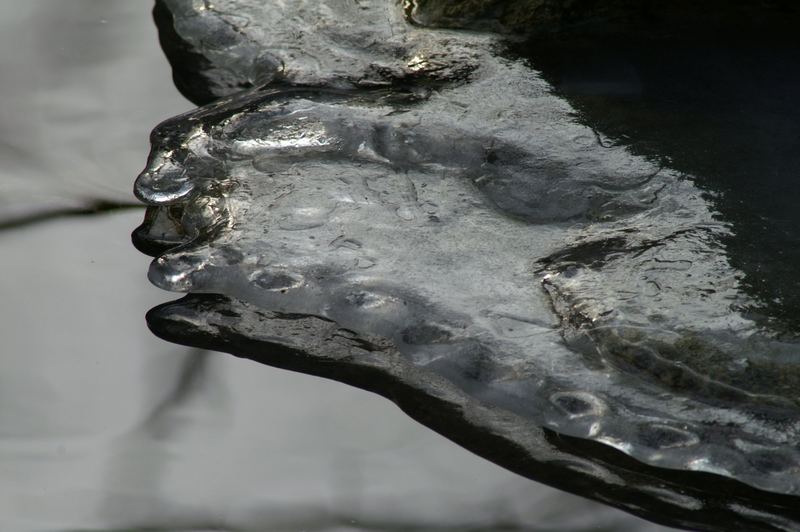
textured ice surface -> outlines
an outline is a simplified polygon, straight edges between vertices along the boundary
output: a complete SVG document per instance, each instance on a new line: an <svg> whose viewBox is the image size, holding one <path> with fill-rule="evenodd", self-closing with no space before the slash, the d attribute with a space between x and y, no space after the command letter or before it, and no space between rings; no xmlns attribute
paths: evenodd
<svg viewBox="0 0 800 532"><path fill-rule="evenodd" d="M167 339L224 350L270 364L342 380L386 395L415 417L458 442L518 472L668 523L707 529L738 521L755 528L785 528L785 519L798 519L798 359L795 341L773 335L740 311L753 302L726 256L724 241L730 230L690 177L635 155L574 120L574 111L527 65L497 55L502 46L493 35L422 29L405 24L401 7L390 2L273 2L164 0L157 11L168 50L195 58L194 72L175 70L186 92L199 101L222 99L159 125L153 132L151 158L136 184L136 194L152 207L134 239L156 255L149 279L160 287L193 295L150 312L150 327Z"/></svg>
<svg viewBox="0 0 800 532"><path fill-rule="evenodd" d="M96 218L67 220L2 233L5 275L0 281L5 304L0 307L3 369L0 379L0 526L3 532L79 531L213 531L386 530L493 530L499 528L588 531L664 532L619 512L551 490L497 467L426 430L383 399L339 383L262 367L227 356L170 345L142 332L142 313L164 297L158 289L140 284L145 259L120 240L141 213L125 212ZM54 255L60 257L56 268L30 266L50 264ZM123 297L125 305L111 304Z"/></svg>

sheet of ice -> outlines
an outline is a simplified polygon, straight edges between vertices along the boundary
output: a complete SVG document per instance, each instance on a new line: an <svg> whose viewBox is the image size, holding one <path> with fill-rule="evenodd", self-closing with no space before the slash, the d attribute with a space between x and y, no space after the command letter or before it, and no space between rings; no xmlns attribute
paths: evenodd
<svg viewBox="0 0 800 532"><path fill-rule="evenodd" d="M0 57L0 85L5 102L0 111L0 140L25 149L24 154L0 147L0 202L0 247L3 256L0 315L0 530L18 532L82 530L282 530L444 529L494 528L497 522L522 529L541 525L557 530L594 530L598 523L610 530L655 531L661 528L596 503L556 491L499 468L425 429L382 398L350 387L166 343L146 333L142 317L146 309L164 300L164 293L144 282L145 258L135 252L125 238L142 211L45 221L37 215L67 208L84 208L84 198L123 201L131 196L130 175L139 169L147 132L158 117L187 107L169 80L149 16L150 3L121 0L78 0L70 2L34 1L0 6L4 53ZM8 217L41 223L4 225Z"/></svg>
<svg viewBox="0 0 800 532"><path fill-rule="evenodd" d="M224 98L163 123L153 131L150 161L136 183L136 193L152 207L134 239L157 256L148 274L157 287L194 294L150 313L150 326L162 336L356 384L390 397L415 417L462 444L514 470L656 519L689 527L712 528L747 518L752 526L780 528L783 518L796 519L799 417L796 343L779 341L737 310L752 301L726 257L723 240L730 230L690 177L637 156L575 121L574 112L529 66L497 55L501 44L490 34L426 30L403 24L401 8L391 3L298 2L290 4L227 0L213 3L165 0L163 21L203 63L208 98ZM641 464L601 458L609 447L635 458ZM475 433L491 434L496 448L476 439ZM560 434L570 443L555 443L547 434ZM430 59L435 50L448 50L444 59ZM296 37L300 27L319 30ZM774 493L768 504L758 490ZM591 456L575 456L581 444Z"/></svg>

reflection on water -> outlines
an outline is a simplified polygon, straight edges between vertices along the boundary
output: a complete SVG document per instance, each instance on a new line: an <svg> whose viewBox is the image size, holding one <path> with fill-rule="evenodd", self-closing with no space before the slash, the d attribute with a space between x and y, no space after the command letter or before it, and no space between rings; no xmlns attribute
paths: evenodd
<svg viewBox="0 0 800 532"><path fill-rule="evenodd" d="M613 510L535 484L479 459L411 421L390 403L344 385L272 369L219 354L181 349L156 340L146 332L142 315L165 296L142 278L145 260L128 244L128 232L141 218L140 211L46 222L0 232L4 263L0 317L3 371L0 375L0 531L116 530L144 527L168 530L613 530L656 530L661 529ZM66 207L84 207L86 200L130 201L130 184L145 159L148 131L155 123L188 107L171 86L168 68L158 49L146 2L91 0L39 1L0 5L0 38L5 52L0 58L0 86L6 102L0 109L0 215L4 219Z"/></svg>

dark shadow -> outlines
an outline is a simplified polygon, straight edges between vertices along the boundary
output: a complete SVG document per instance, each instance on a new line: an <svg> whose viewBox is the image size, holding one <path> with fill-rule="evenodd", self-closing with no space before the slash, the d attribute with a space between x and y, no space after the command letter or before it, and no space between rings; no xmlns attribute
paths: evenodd
<svg viewBox="0 0 800 532"><path fill-rule="evenodd" d="M27 226L62 218L70 217L87 216L102 214L123 210L138 209L142 209L144 206L138 203L121 203L111 202L104 200L94 200L83 207L58 209L35 213L4 220L0 220L0 231L21 228Z"/></svg>
<svg viewBox="0 0 800 532"><path fill-rule="evenodd" d="M174 27L174 19L171 12L164 4L162 0L156 0L153 12L153 17L158 30L160 44L173 70L173 81L181 94L196 105L204 105L212 102L218 98L212 90L213 86L226 85L227 81L216 77L207 58L193 50L192 46L180 37ZM230 87L231 91L251 88L250 83Z"/></svg>
<svg viewBox="0 0 800 532"><path fill-rule="evenodd" d="M164 489L165 480L175 459L171 448L196 421L184 415L192 402L202 399L208 403L205 409L217 418L225 419L225 391L215 377L216 372L210 368L212 353L201 349L193 349L184 355L177 368L171 367L172 361L156 360L151 368L155 395L164 391L157 376L168 372L175 378L173 386L155 405L145 419L114 444L114 454L110 461L106 475L105 500L101 508L102 516L111 522L129 521L135 524L124 527L125 530L192 530L201 528L215 519L209 515L199 515L189 510L184 517ZM164 516L175 516L175 521L165 528L134 523L149 522L168 518Z"/></svg>

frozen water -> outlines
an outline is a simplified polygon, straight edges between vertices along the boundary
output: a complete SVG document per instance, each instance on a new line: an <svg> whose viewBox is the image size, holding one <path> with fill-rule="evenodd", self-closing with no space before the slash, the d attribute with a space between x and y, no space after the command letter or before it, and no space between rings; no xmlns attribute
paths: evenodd
<svg viewBox="0 0 800 532"><path fill-rule="evenodd" d="M136 183L136 194L150 206L145 223L134 235L139 246L157 254L148 274L156 286L193 295L150 312L150 326L164 338L231 352L270 364L338 379L381 393L436 430L511 469L669 523L713 529L721 518L765 527L763 515L797 517L800 417L796 398L800 378L796 342L775 337L740 310L754 302L727 257L723 239L731 232L691 177L638 156L574 120L574 112L532 68L497 54L502 45L495 35L418 28L404 23L402 7L389 2L274 2L166 0L160 4L162 34L205 61L183 88L198 101L221 99L160 124L153 132L151 158ZM610 447L639 461L613 460L603 458ZM773 493L767 505L758 489Z"/></svg>

